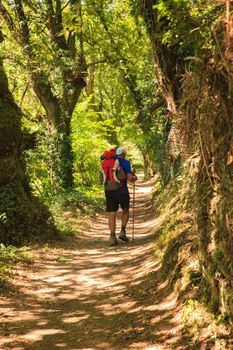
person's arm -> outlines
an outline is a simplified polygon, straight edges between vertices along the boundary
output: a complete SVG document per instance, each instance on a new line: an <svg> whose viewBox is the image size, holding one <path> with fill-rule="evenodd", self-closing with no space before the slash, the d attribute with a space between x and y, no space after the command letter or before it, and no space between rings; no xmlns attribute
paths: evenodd
<svg viewBox="0 0 233 350"><path fill-rule="evenodd" d="M127 180L130 182L136 182L137 180L137 176L130 173L127 173Z"/></svg>
<svg viewBox="0 0 233 350"><path fill-rule="evenodd" d="M122 169L123 168L126 175L127 179L129 182L133 182L137 181L137 177L134 173L133 169L131 169L131 165L129 161L128 160L124 160L122 164L121 162Z"/></svg>
<svg viewBox="0 0 233 350"><path fill-rule="evenodd" d="M136 182L137 180L137 175L136 177L133 167L132 169L130 164L130 171L131 172L127 173L127 180L131 182Z"/></svg>

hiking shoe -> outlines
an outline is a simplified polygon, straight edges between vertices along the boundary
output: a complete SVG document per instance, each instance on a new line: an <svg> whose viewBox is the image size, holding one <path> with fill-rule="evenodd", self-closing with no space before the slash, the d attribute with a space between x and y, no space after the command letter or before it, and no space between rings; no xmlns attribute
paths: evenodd
<svg viewBox="0 0 233 350"><path fill-rule="evenodd" d="M118 243L117 239L115 235L110 235L110 241L109 239L110 243L111 246L118 245Z"/></svg>
<svg viewBox="0 0 233 350"><path fill-rule="evenodd" d="M128 242L129 240L130 239L126 236L126 232L122 230L121 231L119 235L119 239L123 240L121 241Z"/></svg>

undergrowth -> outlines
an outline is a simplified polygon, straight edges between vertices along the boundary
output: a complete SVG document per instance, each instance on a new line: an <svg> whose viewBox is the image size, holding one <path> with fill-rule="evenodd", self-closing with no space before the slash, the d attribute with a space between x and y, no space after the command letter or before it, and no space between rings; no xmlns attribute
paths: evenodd
<svg viewBox="0 0 233 350"><path fill-rule="evenodd" d="M0 244L0 287L4 287L11 276L12 276L13 270L16 264L30 265L32 264L34 260L34 256L32 250L28 247L26 246L18 248L14 246L7 246L7 247L2 244Z"/></svg>
<svg viewBox="0 0 233 350"><path fill-rule="evenodd" d="M104 205L104 198L103 191L98 188L96 188L88 191L81 189L75 190L71 192L64 192L57 195L53 197L50 201L50 209L52 213L61 238L65 238L67 236L74 236L77 231L79 231L82 222L91 218L98 216L101 211L103 211Z"/></svg>
<svg viewBox="0 0 233 350"><path fill-rule="evenodd" d="M157 214L160 219L160 225L155 243L155 252L156 258L161 260L161 266L160 273L162 279L167 279L169 283L173 288L179 301L183 308L183 323L188 332L193 336L193 340L197 341L199 336L204 337L212 337L215 345L227 347L231 337L229 324L226 324L222 317L214 314L208 307L210 292L202 276L200 263L198 257L198 234L194 220L195 214L195 202L194 198L195 184L195 169L196 159L195 156L187 161L183 168L181 173L165 188L157 186L155 191L156 207ZM226 347L220 347L222 350Z"/></svg>

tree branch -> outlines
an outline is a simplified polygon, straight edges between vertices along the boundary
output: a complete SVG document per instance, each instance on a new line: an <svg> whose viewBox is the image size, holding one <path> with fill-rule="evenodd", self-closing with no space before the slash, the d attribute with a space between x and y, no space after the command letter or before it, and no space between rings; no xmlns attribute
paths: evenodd
<svg viewBox="0 0 233 350"><path fill-rule="evenodd" d="M30 43L29 34L29 30L26 16L23 9L21 0L15 0L16 10L19 19L19 23L21 32L21 39L24 45L24 50L25 48L29 56L30 54L31 56Z"/></svg>
<svg viewBox="0 0 233 350"><path fill-rule="evenodd" d="M23 101L26 94L30 85L30 79L27 83L22 95L22 96L19 103L19 106L21 109Z"/></svg>
<svg viewBox="0 0 233 350"><path fill-rule="evenodd" d="M61 4L61 0L56 0L56 19L58 27L60 25L62 30L62 26L61 27L62 22L62 15Z"/></svg>
<svg viewBox="0 0 233 350"><path fill-rule="evenodd" d="M80 19L79 34L80 53L80 56L82 60L84 56L83 39L83 26L82 9L82 5L81 0L78 0L77 7L78 5L78 14Z"/></svg>
<svg viewBox="0 0 233 350"><path fill-rule="evenodd" d="M2 16L2 17L11 33L13 34L13 36L17 42L21 45L22 45L20 34L17 29L11 16L7 9L6 9L2 3L2 1L0 0L0 12Z"/></svg>
<svg viewBox="0 0 233 350"><path fill-rule="evenodd" d="M95 61L88 63L87 64L87 68L92 67L90 66L94 66L98 64L109 62L110 61L106 58L107 59L98 60L100 61ZM120 60L115 60L115 62L119 61Z"/></svg>
<svg viewBox="0 0 233 350"><path fill-rule="evenodd" d="M68 0L64 5L61 10L62 11L69 5L70 1L71 0Z"/></svg>
<svg viewBox="0 0 233 350"><path fill-rule="evenodd" d="M24 2L36 15L38 12L38 8L34 5L36 4L33 4L31 0L24 0ZM37 6L39 3L40 2L37 2Z"/></svg>
<svg viewBox="0 0 233 350"><path fill-rule="evenodd" d="M60 0L56 0L56 14L53 7L53 5L52 0L45 0L47 16L47 20L48 28L51 34L54 41L60 49L65 50L67 50L67 43L65 37L62 32L63 29L62 24L61 9Z"/></svg>

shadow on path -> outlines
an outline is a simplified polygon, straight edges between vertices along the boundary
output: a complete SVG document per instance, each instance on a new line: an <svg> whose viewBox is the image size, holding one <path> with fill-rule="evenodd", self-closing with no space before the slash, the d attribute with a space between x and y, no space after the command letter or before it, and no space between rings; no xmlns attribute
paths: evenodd
<svg viewBox="0 0 233 350"><path fill-rule="evenodd" d="M19 277L15 280L13 289L8 295L1 298L0 302L1 312L0 316L1 328L0 349L29 350L53 350L57 349L70 350L99 350L126 349L159 350L180 349L184 350L201 349L201 347L191 347L189 336L184 334L180 322L181 316L171 287L164 281L159 280L159 263L155 261L153 254L153 240L156 235L157 219L153 215L151 207L151 191L153 187L153 182L144 183L141 181L137 186L135 241L127 244L123 243L116 247L108 247L108 239L107 220L105 215L101 216L90 224L84 232L82 238L78 237L79 249L65 248L53 248L49 255L43 254L32 270L24 270L18 271Z"/></svg>

